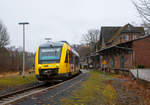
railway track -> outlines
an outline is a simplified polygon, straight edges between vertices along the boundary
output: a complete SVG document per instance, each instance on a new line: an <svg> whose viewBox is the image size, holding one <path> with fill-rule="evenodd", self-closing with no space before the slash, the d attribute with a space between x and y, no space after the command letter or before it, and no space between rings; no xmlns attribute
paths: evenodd
<svg viewBox="0 0 150 105"><path fill-rule="evenodd" d="M40 92L46 91L46 90L55 88L63 84L68 81L70 81L76 78L78 77L76 77L74 78L72 78L68 80L61 82L60 82L56 84L54 84L50 86L45 86L45 83L41 83L40 85L24 89L20 90L10 93L9 93L5 95L0 96L0 105L4 105L9 104L10 105L10 103L12 103L16 101L26 97Z"/></svg>

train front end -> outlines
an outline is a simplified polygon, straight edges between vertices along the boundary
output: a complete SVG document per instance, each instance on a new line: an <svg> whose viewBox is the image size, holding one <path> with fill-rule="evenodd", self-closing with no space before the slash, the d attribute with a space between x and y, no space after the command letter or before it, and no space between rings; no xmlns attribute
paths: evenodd
<svg viewBox="0 0 150 105"><path fill-rule="evenodd" d="M62 47L62 45L60 44L44 44L40 46L39 46L36 53L35 58L35 72L37 79L41 81L45 81L55 79L58 77L60 62Z"/></svg>

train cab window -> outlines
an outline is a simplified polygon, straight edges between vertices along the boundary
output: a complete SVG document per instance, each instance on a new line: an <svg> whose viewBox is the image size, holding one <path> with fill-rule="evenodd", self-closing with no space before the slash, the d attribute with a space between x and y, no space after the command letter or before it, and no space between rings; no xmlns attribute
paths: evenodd
<svg viewBox="0 0 150 105"><path fill-rule="evenodd" d="M59 63L60 61L61 54L62 48L60 47L40 47L39 50L39 64L44 64L55 63Z"/></svg>
<svg viewBox="0 0 150 105"><path fill-rule="evenodd" d="M65 63L68 63L68 57L69 55L67 51L66 54Z"/></svg>

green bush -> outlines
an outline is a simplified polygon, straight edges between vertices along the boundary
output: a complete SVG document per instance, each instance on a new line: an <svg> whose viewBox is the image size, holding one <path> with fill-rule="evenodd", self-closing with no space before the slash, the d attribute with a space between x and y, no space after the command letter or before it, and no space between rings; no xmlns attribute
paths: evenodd
<svg viewBox="0 0 150 105"><path fill-rule="evenodd" d="M144 65L140 65L142 64L138 65L138 68L144 68Z"/></svg>

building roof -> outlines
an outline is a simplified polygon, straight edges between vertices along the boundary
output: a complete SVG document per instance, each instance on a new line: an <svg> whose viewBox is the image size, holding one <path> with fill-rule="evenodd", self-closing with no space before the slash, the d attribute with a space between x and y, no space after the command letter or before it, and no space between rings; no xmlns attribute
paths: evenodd
<svg viewBox="0 0 150 105"><path fill-rule="evenodd" d="M107 27L101 27L101 37L105 38L104 39L104 41L105 43L110 42L117 36L121 34L119 33L130 33L128 32L133 33L140 33L144 35L145 34L144 29L144 27L135 27L130 24L126 24L126 25L122 27L120 26L116 27L112 27L108 26L109 27L105 26Z"/></svg>
<svg viewBox="0 0 150 105"><path fill-rule="evenodd" d="M116 48L125 49L122 47L120 47L121 45L129 43L132 43L136 41L141 40L148 38L150 38L150 35L146 35L148 36L144 36L140 38L129 41L128 42L120 43L119 44L108 47L101 49L98 51L97 52L97 53L111 48ZM130 48L124 48L130 50L132 49Z"/></svg>
<svg viewBox="0 0 150 105"><path fill-rule="evenodd" d="M101 27L101 35L104 39L105 42L107 42L112 36L114 34L118 31L120 27Z"/></svg>

